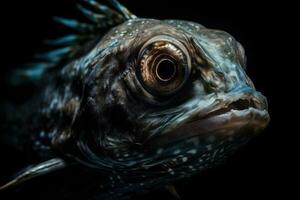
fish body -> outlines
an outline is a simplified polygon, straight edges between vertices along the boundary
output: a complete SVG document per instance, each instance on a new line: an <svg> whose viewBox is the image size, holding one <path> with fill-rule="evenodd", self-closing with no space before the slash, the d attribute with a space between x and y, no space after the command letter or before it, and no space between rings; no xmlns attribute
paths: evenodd
<svg viewBox="0 0 300 200"><path fill-rule="evenodd" d="M266 98L256 90L252 82L245 72L246 66L246 57L242 45L226 32L207 28L197 23L179 20L162 20L138 18L116 1L109 1L116 10L110 9L94 0L82 1L94 9L98 9L99 13L91 12L83 7L78 7L95 25L91 27L73 20L59 18L55 19L64 25L78 29L80 34L76 36L68 36L52 42L64 47L41 57L50 61L18 73L38 85L38 92L23 106L24 112L20 113L19 132L14 135L14 145L31 153L40 164L21 172L17 178L3 186L2 189L23 184L34 177L64 169L67 170L69 165L79 165L86 170L101 176L104 180L99 180L98 197L105 199L128 198L137 191L146 191L172 184L174 181L194 175L217 164L266 127L269 121ZM103 22L103 18L112 20ZM102 30L107 30L103 35Z"/></svg>

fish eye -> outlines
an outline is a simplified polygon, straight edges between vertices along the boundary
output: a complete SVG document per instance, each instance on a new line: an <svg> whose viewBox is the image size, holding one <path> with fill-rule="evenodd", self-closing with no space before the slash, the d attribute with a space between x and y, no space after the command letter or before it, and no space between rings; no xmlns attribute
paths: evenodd
<svg viewBox="0 0 300 200"><path fill-rule="evenodd" d="M141 50L139 54L139 59L137 71L137 76L143 87L151 94L155 96L167 96L171 95L175 93L182 88L186 81L189 76L191 67L189 54L185 46L181 43L173 38L166 36L157 36L145 43Z"/></svg>

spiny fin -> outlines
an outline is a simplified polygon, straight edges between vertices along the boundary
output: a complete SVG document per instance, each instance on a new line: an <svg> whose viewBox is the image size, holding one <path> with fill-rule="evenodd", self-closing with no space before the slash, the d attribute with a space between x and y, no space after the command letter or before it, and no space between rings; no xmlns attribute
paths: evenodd
<svg viewBox="0 0 300 200"><path fill-rule="evenodd" d="M80 0L82 1L88 5L95 10L95 13L102 14L108 18L115 18L113 17L123 18L121 14L112 9L105 5L101 4L95 0Z"/></svg>
<svg viewBox="0 0 300 200"><path fill-rule="evenodd" d="M44 60L50 62L57 62L66 55L72 51L72 48L70 47L64 47L62 48L53 50L53 51L48 52L41 54L37 54L36 53L35 58L42 60Z"/></svg>
<svg viewBox="0 0 300 200"><path fill-rule="evenodd" d="M13 179L4 185L0 187L0 191L3 190L10 188L27 181L40 176L62 169L66 167L66 165L65 161L59 158L54 158L49 160L38 164L24 170L17 176Z"/></svg>
<svg viewBox="0 0 300 200"><path fill-rule="evenodd" d="M96 24L97 24L102 21L106 19L105 15L101 14L98 14L90 10L89 10L81 5L79 4L77 4L78 11L79 9L84 15L85 16L90 20Z"/></svg>
<svg viewBox="0 0 300 200"><path fill-rule="evenodd" d="M125 7L116 0L109 0L109 1L113 7L114 6L119 12L123 13L122 14L127 20L136 18L136 16L134 15Z"/></svg>
<svg viewBox="0 0 300 200"><path fill-rule="evenodd" d="M54 18L53 16L53 20L59 23L68 28L70 28L82 33L86 33L91 32L94 30L94 26L93 25L78 21L79 20L74 19L70 19L68 18L55 16Z"/></svg>
<svg viewBox="0 0 300 200"><path fill-rule="evenodd" d="M54 64L60 65L62 61L68 61L68 59L72 59L74 57L79 57L85 53L85 49L91 49L84 47L89 46L99 41L108 30L128 20L136 18L129 10L122 5L116 0L105 0L109 6L104 5L98 2L98 0L79 0L77 7L84 16L88 19L87 22L83 22L76 19L73 19L61 17L54 17L54 20L68 28L74 29L76 33L71 34L48 43L64 48L48 53L37 56L43 61L48 61Z"/></svg>
<svg viewBox="0 0 300 200"><path fill-rule="evenodd" d="M92 48L108 30L130 19L136 18L136 16L129 12L128 9L115 0L106 0L109 6L104 5L99 3L98 0L77 0L85 6L78 4L78 9L87 17L88 21L84 22L76 19L61 17L54 17L53 19L57 22L66 27L73 30L74 32L62 37L45 41L46 44L57 47L47 52L35 55L36 63L25 66L21 69L13 70L8 78L10 83L15 86L25 83L38 83L39 80L42 80L44 74L46 74L47 70L51 68L56 68L59 66L63 66L72 59L80 57Z"/></svg>
<svg viewBox="0 0 300 200"><path fill-rule="evenodd" d="M48 40L45 41L45 44L55 46L64 46L71 45L82 40L83 38L79 36L74 34L69 34L71 35L64 36L59 38Z"/></svg>
<svg viewBox="0 0 300 200"><path fill-rule="evenodd" d="M182 200L181 199L174 185L169 185L165 186L165 188L172 196L178 200Z"/></svg>

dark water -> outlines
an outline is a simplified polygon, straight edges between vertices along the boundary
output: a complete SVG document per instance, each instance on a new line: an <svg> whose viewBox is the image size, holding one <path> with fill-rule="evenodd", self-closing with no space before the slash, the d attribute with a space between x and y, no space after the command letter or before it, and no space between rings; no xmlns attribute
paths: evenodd
<svg viewBox="0 0 300 200"><path fill-rule="evenodd" d="M290 53L294 51L285 44L293 44L297 39L292 33L296 26L293 22L293 11L284 4L269 4L263 5L259 2L252 1L236 3L225 1L223 3L188 0L169 3L161 0L135 1L124 0L123 3L137 16L162 19L173 18L195 21L212 28L217 28L228 32L244 45L248 59L248 68L247 72L255 84L258 90L267 96L269 103L271 119L270 125L263 134L252 141L238 152L220 167L206 172L198 176L176 183L179 193L183 200L190 199L206 199L219 197L243 199L247 197L257 198L262 197L283 197L280 199L287 199L295 193L296 184L293 179L298 180L296 170L295 162L298 158L296 154L296 131L292 130L297 118L289 113L300 113L296 111L298 102L294 87L298 80L292 78L300 64L289 63L298 58ZM75 16L75 11L72 0L48 0L38 1L30 0L24 1L16 0L1 2L1 66L0 81L1 96L11 99L17 98L19 102L32 92L26 87L19 91L14 91L7 87L3 81L8 70L30 60L32 54L43 48L41 44L42 39L60 35L65 30L59 31L51 20L51 16L55 15L64 16ZM0 177L7 177L8 173L13 171L24 158L19 158L14 151L7 150L6 146L0 145ZM40 199L48 195L44 192L54 193L57 188L49 188L42 190L40 184L32 184L27 192L21 194L32 199ZM138 199L173 199L165 190L159 190L148 195L136 197ZM58 174L49 181L54 183L61 178ZM10 198L21 198L16 194L10 193ZM88 181L79 178L79 181Z"/></svg>

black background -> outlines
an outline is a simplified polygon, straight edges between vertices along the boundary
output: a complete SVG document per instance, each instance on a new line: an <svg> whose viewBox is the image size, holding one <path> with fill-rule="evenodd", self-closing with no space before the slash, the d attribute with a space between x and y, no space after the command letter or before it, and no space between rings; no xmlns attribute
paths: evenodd
<svg viewBox="0 0 300 200"><path fill-rule="evenodd" d="M299 130L293 129L299 118L297 93L298 93L296 76L298 67L295 61L298 57L294 55L297 39L295 30L299 24L295 23L296 16L289 3L264 3L260 1L236 2L223 1L223 3L191 0L179 1L165 1L161 0L135 1L120 1L139 17L165 19L169 18L196 21L208 27L227 31L244 45L248 59L248 67L247 72L259 90L268 97L271 119L271 123L264 133L252 141L233 156L223 165L215 169L206 172L191 179L185 180L176 184L182 199L208 199L216 197L227 197L244 199L248 197L255 198L271 198L290 199L297 191L299 180L296 164L299 156L296 152L297 148L297 141L296 136ZM1 55L1 96L6 97L19 97L16 93L6 86L3 80L9 70L25 62L29 62L33 54L43 49L42 40L60 35L64 32L60 27L54 24L51 17L56 16L72 17L78 15L74 5L75 0L44 0L40 1L28 0L15 0L1 2ZM164 199L173 199L166 192L161 190L140 198L147 199L159 198ZM1 154L6 158L10 158L11 165L14 166L14 159L1 147ZM10 163L0 159L1 166L9 169ZM35 198L34 193L29 193L28 197ZM0 174L6 174L3 170Z"/></svg>

